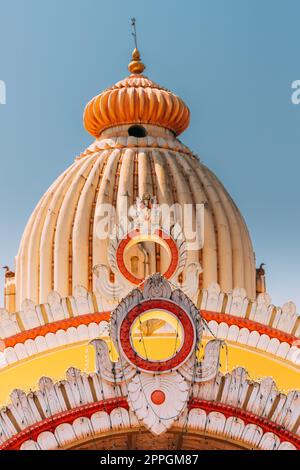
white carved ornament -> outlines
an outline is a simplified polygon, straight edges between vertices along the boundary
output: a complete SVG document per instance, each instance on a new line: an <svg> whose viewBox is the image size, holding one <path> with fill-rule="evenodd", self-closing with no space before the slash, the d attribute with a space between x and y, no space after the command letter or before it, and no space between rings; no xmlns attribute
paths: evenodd
<svg viewBox="0 0 300 470"><path fill-rule="evenodd" d="M186 266L187 254L187 248L182 229L178 223L172 224L164 225L160 217L160 208L154 198L147 199L143 198L137 198L132 214L132 220L128 223L127 218L125 222L121 220L119 224L112 231L110 244L108 250L108 255L109 267L102 264L95 266L93 270L95 277L95 283L97 292L107 301L111 303L112 300L118 302L131 291L133 285L120 271L117 262L117 251L121 241L125 239L127 235L137 230L142 234L149 234L153 233L157 230L161 231L168 237L174 241L178 252L178 264L175 271L171 276L170 281L179 287L178 280L178 276L185 270L185 277L180 287L189 297L194 298L198 290L198 285L199 275L202 271L201 265L197 262L193 262ZM110 278L110 268L114 274L114 282Z"/></svg>
<svg viewBox="0 0 300 470"><path fill-rule="evenodd" d="M135 289L124 299L112 313L110 335L119 355L118 361L114 363L110 361L107 345L100 339L92 341L96 354L97 369L103 380L111 383L118 384L127 390L129 406L139 420L154 434L160 434L168 429L180 416L186 408L194 383L202 383L212 380L216 377L219 367L219 355L223 341L215 340L208 343L203 361L199 362L196 353L200 345L203 328L200 312L186 295L178 289L172 290L170 283L157 273L146 280L143 291ZM148 361L145 367L141 368L132 363L127 356L126 350L122 345L124 340L121 336L120 331L121 326L128 315L134 307L147 305L154 300L167 301L181 309L188 316L191 326L189 330L184 332L185 341L189 336L194 335L195 340L191 352L187 351L187 355L176 364L176 356L180 355L180 351L174 355L174 365L169 369L157 370L152 361Z"/></svg>

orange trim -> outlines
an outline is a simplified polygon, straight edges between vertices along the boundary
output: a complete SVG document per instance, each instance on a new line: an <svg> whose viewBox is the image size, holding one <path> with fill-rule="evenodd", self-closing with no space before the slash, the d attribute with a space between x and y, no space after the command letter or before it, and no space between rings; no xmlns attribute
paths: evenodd
<svg viewBox="0 0 300 470"><path fill-rule="evenodd" d="M201 310L201 314L206 321L215 321L219 324L223 322L230 326L235 325L241 328L246 328L250 331L257 331L260 335L265 334L272 338L277 338L281 342L286 342L291 345L297 342L298 338L295 336L272 327L244 318L222 313L203 310Z"/></svg>
<svg viewBox="0 0 300 470"><path fill-rule="evenodd" d="M88 325L94 322L98 323L102 321L110 321L110 312L103 312L99 313L87 314L46 324L39 327L24 331L16 335L10 337L3 340L5 344L5 348L12 347L19 343L24 343L26 340L31 339L33 340L39 336L44 336L48 333L55 333L59 330L66 330L71 327L77 327L80 325Z"/></svg>
<svg viewBox="0 0 300 470"><path fill-rule="evenodd" d="M24 331L18 334L2 340L5 346L5 348L12 347L19 343L23 343L28 339L34 339L39 336L44 336L50 332L55 333L61 329L65 331L71 327L77 327L80 325L87 325L94 322L98 323L102 321L110 321L111 312L97 312L78 316L44 325L30 330ZM205 310L201 310L202 317L208 322L212 320L217 322L219 324L223 322L230 326L235 325L241 328L246 328L250 331L257 331L260 335L265 334L271 338L276 338L281 342L285 342L291 345L297 345L300 349L299 339L295 336L284 332L263 324L244 318L222 313L209 311Z"/></svg>

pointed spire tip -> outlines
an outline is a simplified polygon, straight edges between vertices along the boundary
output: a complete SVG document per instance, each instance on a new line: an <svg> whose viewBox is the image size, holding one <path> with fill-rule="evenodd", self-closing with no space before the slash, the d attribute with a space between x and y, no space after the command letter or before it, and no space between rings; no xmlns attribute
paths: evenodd
<svg viewBox="0 0 300 470"><path fill-rule="evenodd" d="M144 71L146 67L145 66L141 60L140 54L138 49L137 40L136 23L136 19L132 17L131 21L132 29L132 35L134 38L134 42L135 48L133 51L132 56L132 60L129 64L128 66L128 70L133 74L140 74Z"/></svg>
<svg viewBox="0 0 300 470"><path fill-rule="evenodd" d="M146 67L145 66L141 60L140 55L140 54L137 48L135 48L132 54L132 61L130 62L128 66L128 70L133 74L142 74Z"/></svg>

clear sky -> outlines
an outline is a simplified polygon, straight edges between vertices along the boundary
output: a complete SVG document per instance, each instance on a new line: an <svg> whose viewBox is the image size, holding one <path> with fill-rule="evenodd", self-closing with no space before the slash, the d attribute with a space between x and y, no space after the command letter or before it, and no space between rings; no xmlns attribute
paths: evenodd
<svg viewBox="0 0 300 470"><path fill-rule="evenodd" d="M0 106L0 156L1 166L0 199L0 264L12 266L23 229L33 208L50 184L92 140L82 127L82 110L90 98L127 75L127 66L133 46L130 30L130 17L136 16L140 49L150 77L180 95L191 108L191 127L180 137L221 179L242 211L251 233L258 263L266 262L268 289L274 303L280 305L292 299L300 306L300 251L299 246L300 218L299 213L300 191L299 181L300 163L300 107L291 103L291 83L300 78L299 48L300 44L300 0L148 0L0 0L0 79L6 82L8 103Z"/></svg>

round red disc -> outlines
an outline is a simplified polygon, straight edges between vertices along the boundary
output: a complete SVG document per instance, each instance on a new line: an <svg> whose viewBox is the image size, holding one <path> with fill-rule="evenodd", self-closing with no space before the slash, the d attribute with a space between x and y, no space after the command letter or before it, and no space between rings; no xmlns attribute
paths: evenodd
<svg viewBox="0 0 300 470"><path fill-rule="evenodd" d="M152 402L156 405L160 405L163 404L166 398L165 393L163 391L159 390L156 390L152 392L151 397Z"/></svg>

